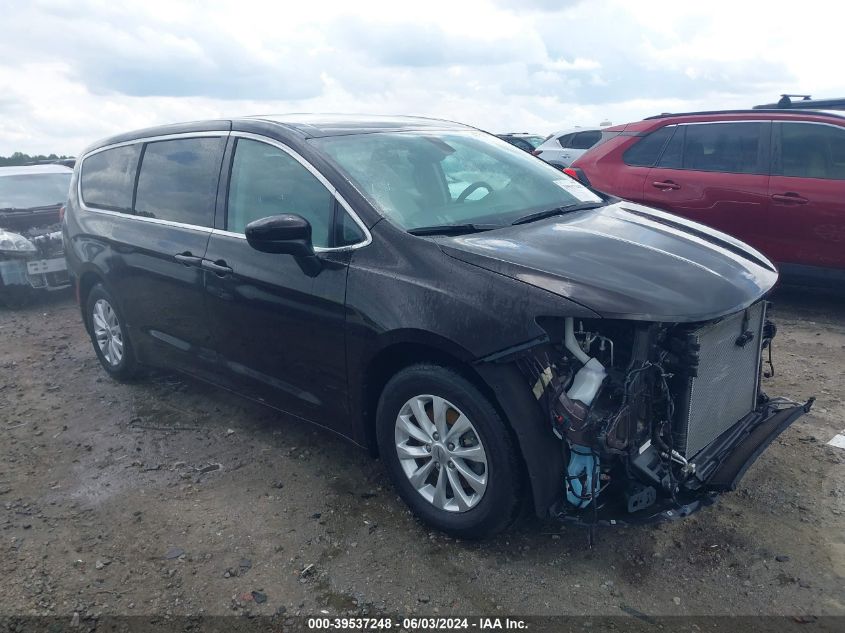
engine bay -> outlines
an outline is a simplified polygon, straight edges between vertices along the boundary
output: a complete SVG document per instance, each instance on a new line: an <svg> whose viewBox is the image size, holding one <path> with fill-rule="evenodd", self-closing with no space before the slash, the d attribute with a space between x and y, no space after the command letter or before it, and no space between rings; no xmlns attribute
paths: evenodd
<svg viewBox="0 0 845 633"><path fill-rule="evenodd" d="M767 302L761 301L739 312L709 322L693 324L655 323L615 320L561 319L537 320L549 334L549 341L514 358L560 443L566 470L555 512L558 517L594 524L606 515L611 523L655 516L666 508L684 508L686 503L705 504L718 487L711 485L714 475L755 428L785 408L799 409L790 422L813 404L800 405L786 400L770 400L760 388L764 350L769 352L767 376L772 374L771 347L777 328L766 317Z"/></svg>

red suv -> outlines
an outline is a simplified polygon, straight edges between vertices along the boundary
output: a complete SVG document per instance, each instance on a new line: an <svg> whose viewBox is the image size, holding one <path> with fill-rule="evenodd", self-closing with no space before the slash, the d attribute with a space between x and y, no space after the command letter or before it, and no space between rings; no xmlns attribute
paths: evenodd
<svg viewBox="0 0 845 633"><path fill-rule="evenodd" d="M807 280L845 280L845 114L827 111L771 108L734 111L665 114L606 130L618 133L578 158L566 172L598 190L675 213L717 228L754 246L778 264L785 276Z"/></svg>

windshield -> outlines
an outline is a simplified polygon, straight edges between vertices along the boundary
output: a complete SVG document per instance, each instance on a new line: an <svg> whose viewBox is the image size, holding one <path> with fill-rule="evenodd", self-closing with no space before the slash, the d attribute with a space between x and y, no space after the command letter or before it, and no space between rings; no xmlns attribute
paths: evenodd
<svg viewBox="0 0 845 633"><path fill-rule="evenodd" d="M72 174L69 170L67 173L51 173L10 175L0 177L0 209L9 208L22 209L63 204L67 199Z"/></svg>
<svg viewBox="0 0 845 633"><path fill-rule="evenodd" d="M528 214L586 203L601 203L602 199L586 187L542 161L491 135L472 131L378 133L319 138L311 141L327 154L371 203L385 216L406 230L424 227L463 224L507 225Z"/></svg>

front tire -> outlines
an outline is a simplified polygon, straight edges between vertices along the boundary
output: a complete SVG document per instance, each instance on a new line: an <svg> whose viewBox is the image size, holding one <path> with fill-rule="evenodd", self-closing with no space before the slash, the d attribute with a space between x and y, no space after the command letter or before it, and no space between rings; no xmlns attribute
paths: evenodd
<svg viewBox="0 0 845 633"><path fill-rule="evenodd" d="M418 517L431 526L460 538L483 538L505 530L518 515L520 494L521 469L514 441L509 428L490 401L476 386L452 369L432 364L420 364L403 369L389 381L382 392L377 411L377 436L380 454L400 495Z"/></svg>
<svg viewBox="0 0 845 633"><path fill-rule="evenodd" d="M97 284L91 290L86 300L86 324L96 355L103 369L112 377L120 381L129 381L137 375L138 366L131 343L127 334L124 318L118 309L117 304L113 297L102 284Z"/></svg>

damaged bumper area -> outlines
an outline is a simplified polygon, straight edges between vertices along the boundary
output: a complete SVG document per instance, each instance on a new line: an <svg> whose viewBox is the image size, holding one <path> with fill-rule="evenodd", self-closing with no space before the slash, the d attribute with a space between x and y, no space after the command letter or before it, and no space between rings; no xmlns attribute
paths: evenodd
<svg viewBox="0 0 845 633"><path fill-rule="evenodd" d="M777 329L766 317L767 302L761 300L742 311L703 323L652 323L599 319L562 319L538 320L549 335L549 341L499 358L495 362L516 362L560 443L564 472L560 476L559 494L549 513L561 519L587 525L637 523L679 518L713 502L719 493L735 489L746 471L778 435L809 410L814 400L801 404L782 398L769 398L761 389L764 354L771 369L771 347Z"/></svg>
<svg viewBox="0 0 845 633"><path fill-rule="evenodd" d="M34 289L56 290L68 287L70 283L67 271L62 242L61 224L54 224L44 227L35 227L16 232L0 228L0 293L6 297L29 293Z"/></svg>
<svg viewBox="0 0 845 633"><path fill-rule="evenodd" d="M658 486L636 483L631 487L633 492L623 491L621 495L613 495L609 489L595 507L582 512L573 512L571 507L559 502L552 510L553 516L582 525L606 525L639 524L684 518L715 501L720 493L735 490L744 474L775 438L811 408L812 402L782 408L778 405L765 405L745 418L721 438L714 443L712 453L697 460L696 465L703 464L702 472L678 482L675 494L658 494Z"/></svg>

